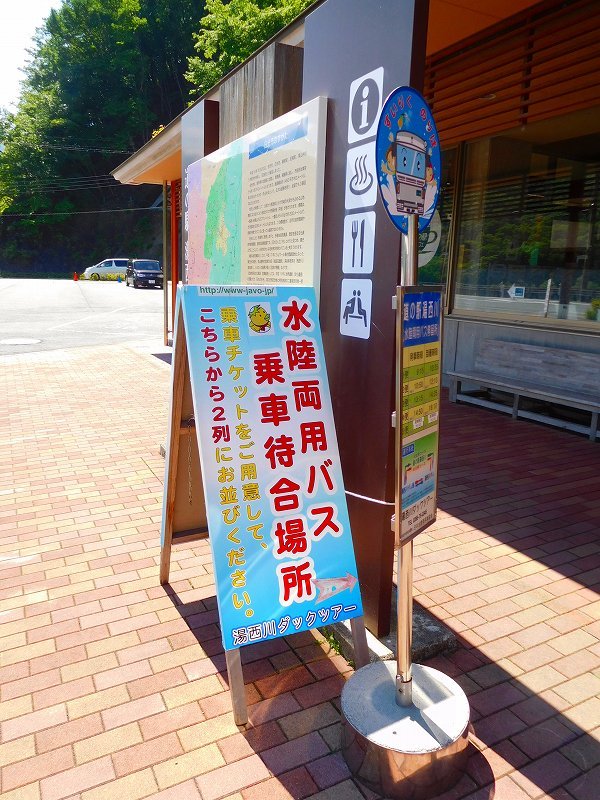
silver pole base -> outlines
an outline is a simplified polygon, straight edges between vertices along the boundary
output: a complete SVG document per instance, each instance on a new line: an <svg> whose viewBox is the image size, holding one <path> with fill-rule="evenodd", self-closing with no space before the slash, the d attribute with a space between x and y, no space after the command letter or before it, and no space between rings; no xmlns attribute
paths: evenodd
<svg viewBox="0 0 600 800"><path fill-rule="evenodd" d="M396 800L428 800L454 786L462 776L468 742L469 704L465 694L457 683L436 669L414 664L412 668L412 703L404 708L396 701L396 662L373 662L358 670L346 684L342 693L342 752L353 776L382 796Z"/></svg>

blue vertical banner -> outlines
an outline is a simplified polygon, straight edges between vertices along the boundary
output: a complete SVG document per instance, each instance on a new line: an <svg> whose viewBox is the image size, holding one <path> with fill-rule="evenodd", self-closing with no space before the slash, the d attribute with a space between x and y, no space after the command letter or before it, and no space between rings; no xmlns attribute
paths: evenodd
<svg viewBox="0 0 600 800"><path fill-rule="evenodd" d="M184 319L203 482L224 646L227 650L363 615L361 600L314 291L313 287L187 286L178 289Z"/></svg>

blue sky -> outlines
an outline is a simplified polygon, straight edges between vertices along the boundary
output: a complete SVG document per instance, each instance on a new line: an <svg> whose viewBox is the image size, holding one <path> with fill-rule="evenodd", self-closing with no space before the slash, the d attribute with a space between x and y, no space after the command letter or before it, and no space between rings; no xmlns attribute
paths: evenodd
<svg viewBox="0 0 600 800"><path fill-rule="evenodd" d="M40 26L48 15L51 9L60 7L62 0L0 0L0 107L7 107L13 110L19 95L19 82L23 76L19 70L28 59L27 49L31 47L32 41L36 28Z"/></svg>

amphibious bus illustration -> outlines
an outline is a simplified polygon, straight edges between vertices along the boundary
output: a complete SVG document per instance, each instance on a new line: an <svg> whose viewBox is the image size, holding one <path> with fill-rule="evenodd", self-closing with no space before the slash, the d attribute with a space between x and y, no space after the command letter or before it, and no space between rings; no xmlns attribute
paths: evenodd
<svg viewBox="0 0 600 800"><path fill-rule="evenodd" d="M396 134L395 140L396 154L396 205L398 214L415 214L422 215L424 211L425 187L425 163L426 143L421 137L409 132L400 130Z"/></svg>
<svg viewBox="0 0 600 800"><path fill-rule="evenodd" d="M404 467L403 482L403 491L409 491L430 483L434 478L434 453L428 453L427 459L421 463L415 466L409 464Z"/></svg>

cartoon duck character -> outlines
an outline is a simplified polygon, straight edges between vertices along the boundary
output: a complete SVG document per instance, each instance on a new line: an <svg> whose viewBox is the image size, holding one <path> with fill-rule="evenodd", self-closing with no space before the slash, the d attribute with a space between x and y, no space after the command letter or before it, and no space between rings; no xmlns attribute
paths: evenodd
<svg viewBox="0 0 600 800"><path fill-rule="evenodd" d="M249 311L248 315L250 322L250 329L255 332L260 333L267 332L271 327L270 315L267 312L265 308L260 305L255 305Z"/></svg>
<svg viewBox="0 0 600 800"><path fill-rule="evenodd" d="M404 112L398 116L397 121L397 126L398 130L402 130L404 126L409 120L409 116L407 112ZM388 136L390 142L395 142L395 133L391 130Z"/></svg>

